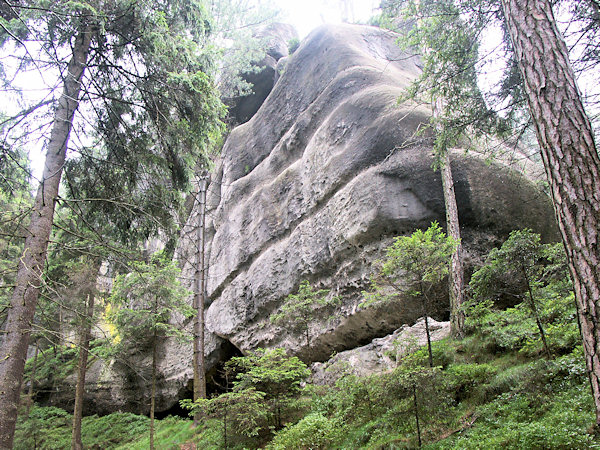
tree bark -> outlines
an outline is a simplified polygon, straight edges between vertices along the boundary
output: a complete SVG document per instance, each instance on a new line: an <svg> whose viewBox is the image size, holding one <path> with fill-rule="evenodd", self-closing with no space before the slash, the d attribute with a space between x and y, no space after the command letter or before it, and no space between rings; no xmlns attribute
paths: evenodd
<svg viewBox="0 0 600 450"><path fill-rule="evenodd" d="M566 251L579 310L585 358L596 409L596 427L600 429L600 325L599 321L600 281L600 161L590 121L584 110L572 67L569 62L567 48L557 28L549 0L502 0L502 6L507 28L513 44L535 128L561 234Z"/></svg>
<svg viewBox="0 0 600 450"><path fill-rule="evenodd" d="M47 149L44 172L35 200L23 252L19 261L16 283L12 296L6 324L6 332L4 344L0 350L0 449L8 449L12 447L23 374L31 327L38 299L41 275L43 271L49 237L51 233L54 211L74 115L78 105L82 79L86 66L90 46L91 30L89 24L82 24L74 42L73 51L63 86L63 92L59 100Z"/></svg>
<svg viewBox="0 0 600 450"><path fill-rule="evenodd" d="M420 284L421 294L423 297L423 313L426 333L428 353L428 360L430 368L434 368L433 361L433 356L432 349L431 338L428 320L429 316L429 301L422 282Z"/></svg>
<svg viewBox="0 0 600 450"><path fill-rule="evenodd" d="M422 446L421 432L420 425L418 407L416 384L416 383L413 382L412 387L413 395L414 413L417 433L418 441L418 448L421 448Z"/></svg>
<svg viewBox="0 0 600 450"><path fill-rule="evenodd" d="M528 274L526 268L522 265L521 270L523 275L526 283L529 297L529 304L532 315L533 315L537 325L545 352L548 359L551 359L551 353L546 339L546 335L537 308L533 294L533 292Z"/></svg>
<svg viewBox="0 0 600 450"><path fill-rule="evenodd" d="M205 226L206 194L208 183L208 175L204 173L200 176L199 183L199 204L197 241L198 251L196 277L197 285L195 302L196 310L196 315L194 323L194 341L193 345L194 359L194 385L193 400L195 401L201 398L206 398L206 375L204 351L205 347L205 294L206 290L205 269ZM194 426L199 425L200 417L199 412L194 415Z"/></svg>
<svg viewBox="0 0 600 450"><path fill-rule="evenodd" d="M93 317L94 305L94 294L88 294L86 313L80 328L78 374L75 395L75 400L73 420L71 450L80 450L83 448L81 436L81 429L83 402L85 391L85 381L91 334L91 329Z"/></svg>
<svg viewBox="0 0 600 450"><path fill-rule="evenodd" d="M464 301L464 271L462 257L462 249L460 228L457 205L454 187L454 182L450 164L450 158L449 153L446 149L443 156L444 160L441 169L442 181L446 212L447 234L456 240L458 244L455 251L452 255L448 279L449 289L450 311L451 331L454 336L460 338L464 336L464 325L465 317L462 308Z"/></svg>
<svg viewBox="0 0 600 450"><path fill-rule="evenodd" d="M460 338L464 337L464 323L465 317L462 308L465 292L464 270L462 256L462 248L459 217L450 158L449 152L447 148L438 149L439 154L437 155L441 172L442 184L446 214L446 218L447 234L456 240L458 244L456 249L452 256L451 261L448 279L451 329L453 336ZM432 111L434 119L438 118L443 109L443 104L442 99L435 99L432 103ZM444 130L438 130L439 133Z"/></svg>

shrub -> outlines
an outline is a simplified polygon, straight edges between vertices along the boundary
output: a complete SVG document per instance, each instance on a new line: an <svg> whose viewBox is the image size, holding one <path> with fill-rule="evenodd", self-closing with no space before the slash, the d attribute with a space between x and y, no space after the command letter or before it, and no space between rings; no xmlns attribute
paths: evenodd
<svg viewBox="0 0 600 450"><path fill-rule="evenodd" d="M339 440L343 433L344 428L339 421L327 417L319 413L311 413L295 424L287 427L278 432L273 440L266 448L274 450L313 449L325 449L332 448L335 443Z"/></svg>

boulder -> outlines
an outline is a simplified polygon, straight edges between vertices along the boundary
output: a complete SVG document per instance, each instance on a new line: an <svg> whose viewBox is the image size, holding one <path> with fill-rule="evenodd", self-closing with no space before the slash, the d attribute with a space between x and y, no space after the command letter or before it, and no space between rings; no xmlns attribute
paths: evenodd
<svg viewBox="0 0 600 450"><path fill-rule="evenodd" d="M401 358L419 348L427 345L427 339L424 318L420 318L413 326L404 325L393 333L382 338L377 338L367 345L338 353L328 360L322 363L318 362L311 365L312 377L311 381L316 384L324 384L333 385L342 376L348 374L359 376L366 376L374 374L379 374L394 369ZM442 340L450 335L450 321L439 322L428 318L431 342Z"/></svg>

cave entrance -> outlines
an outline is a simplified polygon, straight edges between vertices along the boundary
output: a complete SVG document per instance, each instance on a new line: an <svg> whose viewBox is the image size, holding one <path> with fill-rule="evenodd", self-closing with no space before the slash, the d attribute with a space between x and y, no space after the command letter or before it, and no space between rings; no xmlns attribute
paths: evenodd
<svg viewBox="0 0 600 450"><path fill-rule="evenodd" d="M226 392L227 388L227 381L224 375L224 366L231 358L243 356L242 352L234 345L231 342L227 341L223 344L221 351L222 356L219 362L206 374L207 388L207 396L210 397Z"/></svg>
<svg viewBox="0 0 600 450"><path fill-rule="evenodd" d="M220 394L226 392L227 384L224 374L224 365L233 357L243 356L242 352L234 345L230 341L225 341L222 345L220 351L220 358L218 363L206 373L207 395L209 398ZM180 391L178 397L178 401L169 409L158 412L155 415L157 419L162 419L168 416L176 416L184 418L189 418L189 411L180 407L179 400L189 399L193 399L193 379L189 379L185 386Z"/></svg>

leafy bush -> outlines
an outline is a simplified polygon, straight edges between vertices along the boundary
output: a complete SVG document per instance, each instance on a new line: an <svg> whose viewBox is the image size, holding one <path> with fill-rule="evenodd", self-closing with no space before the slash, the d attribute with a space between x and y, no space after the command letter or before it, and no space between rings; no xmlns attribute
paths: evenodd
<svg viewBox="0 0 600 450"><path fill-rule="evenodd" d="M294 53L298 48L300 45L300 40L297 38L293 38L288 41L288 51L290 55Z"/></svg>
<svg viewBox="0 0 600 450"><path fill-rule="evenodd" d="M454 393L456 400L459 401L474 395L479 388L487 383L497 372L497 368L489 364L457 364L450 367L446 373L447 377L448 389L451 389Z"/></svg>
<svg viewBox="0 0 600 450"><path fill-rule="evenodd" d="M15 450L27 450L31 449L50 450L65 448L70 448L72 416L64 410L54 407L46 407L44 408L33 406L28 417L23 414L19 417L17 424L14 441L14 446Z"/></svg>
<svg viewBox="0 0 600 450"><path fill-rule="evenodd" d="M436 366L444 368L448 367L452 362L454 354L454 349L449 345L447 340L431 342L431 351L433 356L433 360ZM407 355L402 358L401 362L403 367L428 367L429 364L428 359L428 348L423 346L408 355Z"/></svg>
<svg viewBox="0 0 600 450"><path fill-rule="evenodd" d="M266 448L276 450L313 449L315 450L332 448L334 444L339 440L344 431L339 421L328 418L320 413L311 413L295 424L287 427L278 432L273 440Z"/></svg>

